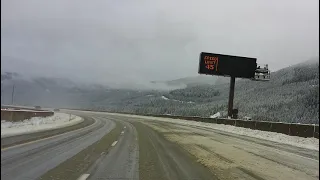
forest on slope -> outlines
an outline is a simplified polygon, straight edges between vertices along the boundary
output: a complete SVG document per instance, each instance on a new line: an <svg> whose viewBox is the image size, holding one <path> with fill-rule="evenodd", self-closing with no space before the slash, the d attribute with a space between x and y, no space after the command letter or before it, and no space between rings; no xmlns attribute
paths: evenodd
<svg viewBox="0 0 320 180"><path fill-rule="evenodd" d="M316 61L304 63L282 69L271 74L271 80L267 82L262 82L240 79L236 81L234 107L239 110L239 117L249 116L255 120L302 123L319 123L319 63L317 59ZM112 111L117 111L144 114L167 114L189 116L197 116L208 117L218 112L226 115L228 99L229 83L215 85L203 85L193 86L182 89L173 90L169 92L155 93L148 96L144 93L135 95L128 99L123 99L121 107L104 105L100 106L101 109Z"/></svg>
<svg viewBox="0 0 320 180"><path fill-rule="evenodd" d="M37 105L49 107L66 108L77 108L99 110L115 112L122 112L144 114L166 114L188 116L196 116L209 117L218 112L225 116L227 108L229 88L228 77L206 76L199 76L192 78L184 78L167 82L172 84L181 86L185 88L170 90L158 90L116 89L101 85L95 84L83 84L75 83L67 79L42 77L32 78L26 78L18 73L2 72L1 77L1 104L10 104L12 101L12 94L13 86L15 86L14 95L14 104L34 106ZM239 118L246 116L252 117L253 120L273 121L307 123L319 123L319 58L314 60L302 63L279 70L271 73L271 80L267 82L260 82L243 79L236 79L234 106L239 110ZM214 81L209 81L211 77Z"/></svg>

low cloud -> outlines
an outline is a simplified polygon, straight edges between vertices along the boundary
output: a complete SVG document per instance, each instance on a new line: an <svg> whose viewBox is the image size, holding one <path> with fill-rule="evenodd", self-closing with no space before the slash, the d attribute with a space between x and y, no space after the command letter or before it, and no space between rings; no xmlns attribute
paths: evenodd
<svg viewBox="0 0 320 180"><path fill-rule="evenodd" d="M308 59L319 54L319 2L315 0L309 1L295 0L268 1L258 0L248 0L229 2L220 0L214 1L205 0L197 1L144 1L140 0L134 1L107 1L94 0L90 1L78 0L65 1L61 0L51 0L47 1L37 0L26 1L22 0L3 0L1 4L1 55L21 62L35 65L27 69L20 63L14 64L6 63L6 68L24 71L32 74L65 77L70 77L75 80L90 81L108 84L141 84L148 85L151 80L167 80L196 75L198 66L198 55L202 51L244 56L258 57L258 63L268 64L273 71Z"/></svg>

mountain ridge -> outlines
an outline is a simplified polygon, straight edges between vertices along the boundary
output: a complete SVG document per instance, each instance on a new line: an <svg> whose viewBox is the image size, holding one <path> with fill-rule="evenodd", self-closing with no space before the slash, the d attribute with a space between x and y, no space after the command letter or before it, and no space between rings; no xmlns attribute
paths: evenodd
<svg viewBox="0 0 320 180"><path fill-rule="evenodd" d="M8 79L8 73L2 72L2 94L2 104L11 104L11 99L12 87L15 83L15 92L14 103L21 105L38 105L52 107L59 107L80 108L111 111L112 112L121 112L155 114L168 114L190 116L199 116L208 117L218 112L225 112L228 98L229 82L229 78L224 77L224 83L218 84L211 80L207 85L205 80L218 79L218 77L206 76L196 76L196 78L189 77L173 80L173 85L182 87L165 91L159 90L116 89L101 85L75 83L70 80L55 78L36 78L25 80L16 74ZM319 62L313 60L291 66L271 73L271 80L268 82L257 82L244 79L240 79L236 81L234 107L239 109L239 117L249 116L256 120L293 122L308 123L319 123L319 103L318 99L319 95ZM205 79L199 83L195 83L199 77Z"/></svg>

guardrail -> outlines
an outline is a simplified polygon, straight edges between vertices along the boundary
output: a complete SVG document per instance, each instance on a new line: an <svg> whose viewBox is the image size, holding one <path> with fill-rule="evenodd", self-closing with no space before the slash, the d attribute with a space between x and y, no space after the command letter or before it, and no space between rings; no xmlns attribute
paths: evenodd
<svg viewBox="0 0 320 180"><path fill-rule="evenodd" d="M249 128L249 129L267 131L280 133L292 136L307 137L313 137L319 139L319 125L317 124L305 124L289 123L277 122L259 121L255 121L236 119L214 118L192 117L177 116L167 115L148 115L146 116L151 116L168 118L179 119L190 120L194 121L212 123L230 125L238 127Z"/></svg>
<svg viewBox="0 0 320 180"><path fill-rule="evenodd" d="M286 123L280 122L258 121L254 121L238 119L213 118L197 117L199 116L193 117L195 116L182 116L166 115L144 114L138 114L119 112L117 113L136 115L148 116L168 118L177 119L189 120L193 121L210 123L230 125L238 127L249 128L254 130L258 130L281 133L292 136L307 137L313 137L319 139L319 124L308 124ZM76 110L94 111L96 110L80 109L73 109Z"/></svg>
<svg viewBox="0 0 320 180"><path fill-rule="evenodd" d="M32 118L33 117L46 117L54 115L54 112L50 111L46 111L40 110L42 111L32 110L15 110L1 109L1 120L14 121L19 121Z"/></svg>
<svg viewBox="0 0 320 180"><path fill-rule="evenodd" d="M37 109L34 107L26 106L22 106L8 105L1 105L1 109L5 109L20 110L31 110L42 111L46 111L42 109Z"/></svg>

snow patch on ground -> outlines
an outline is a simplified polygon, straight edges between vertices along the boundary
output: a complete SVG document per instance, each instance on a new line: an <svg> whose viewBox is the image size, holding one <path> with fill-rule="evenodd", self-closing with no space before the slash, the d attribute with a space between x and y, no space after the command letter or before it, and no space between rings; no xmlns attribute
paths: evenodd
<svg viewBox="0 0 320 180"><path fill-rule="evenodd" d="M161 96L161 98L165 100L169 100L170 99L164 96Z"/></svg>
<svg viewBox="0 0 320 180"><path fill-rule="evenodd" d="M79 123L83 121L83 118L73 115L62 113L54 113L54 115L49 117L33 117L33 118L17 122L10 122L5 120L1 120L1 138L6 137L18 135L31 133L49 130L61 128L74 125Z"/></svg>
<svg viewBox="0 0 320 180"><path fill-rule="evenodd" d="M319 151L319 139L315 138L307 138L294 136L284 135L286 134L264 131L256 130L228 125L221 124L217 124L201 122L191 121L179 119L162 118L158 117L141 116L135 115L122 115L125 116L129 116L144 119L161 121L165 122L169 122L178 124L195 126L204 127L232 133L251 137L258 138L289 145L300 147L308 149L317 150Z"/></svg>
<svg viewBox="0 0 320 180"><path fill-rule="evenodd" d="M164 96L161 96L162 99L166 100L170 100L183 103L195 103L191 101L189 101L187 102L174 99L170 99Z"/></svg>
<svg viewBox="0 0 320 180"><path fill-rule="evenodd" d="M215 114L210 116L210 118L217 118L221 117L221 116L220 112L218 112Z"/></svg>

